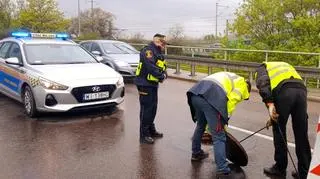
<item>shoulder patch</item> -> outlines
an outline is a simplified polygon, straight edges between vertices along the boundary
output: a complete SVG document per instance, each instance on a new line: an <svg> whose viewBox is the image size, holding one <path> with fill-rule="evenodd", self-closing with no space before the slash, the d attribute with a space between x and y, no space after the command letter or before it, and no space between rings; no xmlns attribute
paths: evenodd
<svg viewBox="0 0 320 179"><path fill-rule="evenodd" d="M153 57L153 54L151 50L146 50L145 55L147 56L145 57L149 59Z"/></svg>

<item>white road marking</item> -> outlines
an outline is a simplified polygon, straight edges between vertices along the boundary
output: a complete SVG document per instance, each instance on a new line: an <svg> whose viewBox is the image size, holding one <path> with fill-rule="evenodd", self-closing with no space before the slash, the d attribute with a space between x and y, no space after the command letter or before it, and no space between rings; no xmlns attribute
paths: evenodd
<svg viewBox="0 0 320 179"><path fill-rule="evenodd" d="M229 125L228 124L228 128L242 132L251 135L249 134L253 134L254 132L248 130L233 126ZM266 139L272 141L273 141L273 137L272 137L265 135L257 133L258 134L255 134L255 136L260 137L264 139ZM293 143L288 142L288 146L291 147L295 148L295 144ZM313 152L313 149L311 149L311 152Z"/></svg>

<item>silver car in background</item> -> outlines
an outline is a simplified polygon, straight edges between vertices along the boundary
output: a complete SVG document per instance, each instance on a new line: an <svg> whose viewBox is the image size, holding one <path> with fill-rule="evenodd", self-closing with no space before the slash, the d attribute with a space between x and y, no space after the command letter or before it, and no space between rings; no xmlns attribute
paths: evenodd
<svg viewBox="0 0 320 179"><path fill-rule="evenodd" d="M77 44L65 38L55 38L51 39L45 38L38 39L33 37L41 36L41 34L32 34L33 36L23 33L16 33L14 37L7 38L0 41L0 92L23 103L26 113L31 117L35 117L40 111L51 112L61 112L73 110L80 110L85 108L89 108L109 106L115 106L124 101L124 88L123 77L111 68L99 62L89 53ZM56 37L60 36L52 34Z"/></svg>
<svg viewBox="0 0 320 179"><path fill-rule="evenodd" d="M127 43L119 41L113 40L87 40L89 41L84 41L80 42L80 45L84 47L84 48L92 53L97 56L101 56L102 57L101 62L111 67L121 74L125 79L131 79L135 77L135 71L138 65L140 56L139 55L139 51L137 51L134 47Z"/></svg>

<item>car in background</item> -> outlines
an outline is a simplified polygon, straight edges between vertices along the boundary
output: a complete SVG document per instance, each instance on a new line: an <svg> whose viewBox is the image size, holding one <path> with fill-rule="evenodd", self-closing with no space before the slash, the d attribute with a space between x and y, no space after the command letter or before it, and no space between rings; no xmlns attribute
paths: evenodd
<svg viewBox="0 0 320 179"><path fill-rule="evenodd" d="M111 68L101 63L90 53L89 53L78 44L70 40L68 34L45 34L20 31L16 32L12 32L11 36L0 41L0 92L23 103L27 115L34 118L40 112L61 112L108 106L116 106L124 101L124 86L123 77Z"/></svg>
<svg viewBox="0 0 320 179"><path fill-rule="evenodd" d="M119 41L113 40L87 40L89 41L84 41L80 42L80 45L93 54L102 57L101 62L111 67L118 72L126 79L133 79L135 76L135 71L138 65L139 61L139 51L137 51L134 47L127 43Z"/></svg>

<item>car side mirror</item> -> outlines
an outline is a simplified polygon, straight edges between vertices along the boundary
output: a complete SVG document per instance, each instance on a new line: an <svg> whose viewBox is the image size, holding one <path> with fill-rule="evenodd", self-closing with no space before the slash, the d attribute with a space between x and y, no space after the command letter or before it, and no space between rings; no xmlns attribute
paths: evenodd
<svg viewBox="0 0 320 179"><path fill-rule="evenodd" d="M14 65L18 65L21 66L21 64L18 58L16 57L12 57L5 59L5 62L8 64Z"/></svg>
<svg viewBox="0 0 320 179"><path fill-rule="evenodd" d="M96 56L96 58L100 63L103 59L104 58L100 56Z"/></svg>
<svg viewBox="0 0 320 179"><path fill-rule="evenodd" d="M97 51L92 51L92 55L93 54L97 56L101 56L102 55L101 52Z"/></svg>

